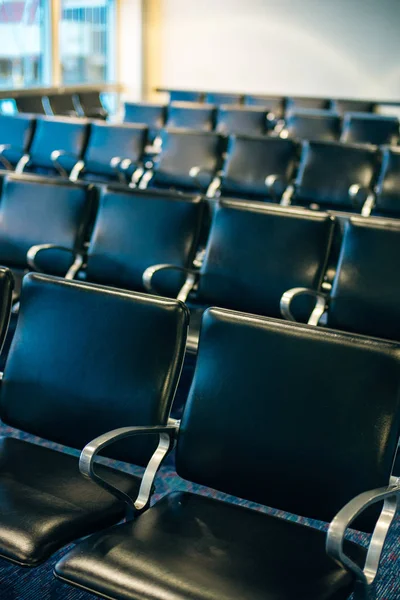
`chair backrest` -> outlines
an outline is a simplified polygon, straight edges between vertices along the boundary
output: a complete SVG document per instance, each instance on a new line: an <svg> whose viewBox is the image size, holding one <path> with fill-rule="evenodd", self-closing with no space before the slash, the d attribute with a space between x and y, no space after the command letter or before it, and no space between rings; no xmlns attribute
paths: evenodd
<svg viewBox="0 0 400 600"><path fill-rule="evenodd" d="M182 365L188 320L186 307L177 301L87 284L33 274L24 277L18 324L7 361L1 388L0 413L3 421L13 426L70 447L81 448L94 438L115 428L131 425L157 425L166 423ZM149 446L143 436L140 440L112 449L112 456L140 463L147 462Z"/></svg>
<svg viewBox="0 0 400 600"><path fill-rule="evenodd" d="M37 119L35 132L29 152L31 159L29 165L36 168L54 169L54 164L51 158L52 151L61 150L68 154L62 157L61 163L67 170L71 170L75 163L82 157L87 143L89 131L89 124L86 119L66 117L48 117L44 116Z"/></svg>
<svg viewBox="0 0 400 600"><path fill-rule="evenodd" d="M180 427L176 461L178 474L190 481L272 507L307 517L328 521L352 498L367 490L388 485L400 431L400 348L398 344L317 328L211 308L203 318L198 356L194 378ZM376 524L376 519L366 513L359 526L367 531Z"/></svg>
<svg viewBox="0 0 400 600"><path fill-rule="evenodd" d="M243 97L241 94L222 93L216 92L208 92L205 96L205 102L216 105L220 105L233 104L237 105L242 103Z"/></svg>
<svg viewBox="0 0 400 600"><path fill-rule="evenodd" d="M203 103L185 102L172 102L168 108L167 126L174 128L184 128L203 131L212 131L214 127L215 106Z"/></svg>
<svg viewBox="0 0 400 600"><path fill-rule="evenodd" d="M371 101L358 100L338 99L333 100L333 106L334 110L340 114L344 114L348 112L352 112L373 113L376 107L376 103Z"/></svg>
<svg viewBox="0 0 400 600"><path fill-rule="evenodd" d="M191 267L194 259L201 228L204 205L201 197L181 194L171 194L160 192L131 192L115 187L103 188L99 202L99 208L89 248L86 273L89 280L96 282L139 291L143 290L142 277L145 269L156 264L167 263L183 267ZM166 295L177 295L182 278L169 274L165 276L166 282L155 280L157 290Z"/></svg>
<svg viewBox="0 0 400 600"><path fill-rule="evenodd" d="M169 90L169 101L172 102L176 101L193 102L201 102L204 98L204 92L195 91L187 90Z"/></svg>
<svg viewBox="0 0 400 600"><path fill-rule="evenodd" d="M361 208L349 194L350 185L358 185L363 188L370 189L374 182L375 173L378 165L378 155L375 147L341 143L337 142L311 142L303 141L302 154L296 181L295 203L308 204L316 203L322 206L349 210Z"/></svg>
<svg viewBox="0 0 400 600"><path fill-rule="evenodd" d="M339 139L341 128L341 118L330 111L323 110L303 109L296 109L291 112L286 120L285 129L290 137L296 138L302 140L309 140L334 141Z"/></svg>
<svg viewBox="0 0 400 600"><path fill-rule="evenodd" d="M94 92L88 91L90 92L79 92L78 97L80 105L82 108L85 115L91 116L93 112L100 110L104 110L103 103L102 105L100 93L99 91L92 91Z"/></svg>
<svg viewBox="0 0 400 600"><path fill-rule="evenodd" d="M101 121L96 121L91 124L89 140L85 154L85 172L102 175L111 176L115 176L115 170L110 164L111 159L115 157L128 158L136 165L142 158L147 139L147 127L143 125L137 125L128 123L122 124L112 124Z"/></svg>
<svg viewBox="0 0 400 600"><path fill-rule="evenodd" d="M221 165L224 146L224 140L219 134L211 132L204 132L180 129L168 129L161 131L161 138L162 142L161 153L155 167L154 183L163 186L178 186L187 189L196 189L196 184L189 174L191 167L199 167L204 170L198 175L197 179L203 190L207 189L212 180L215 173Z"/></svg>
<svg viewBox="0 0 400 600"><path fill-rule="evenodd" d="M53 114L63 116L63 115L72 116L77 116L76 110L73 99L73 94L69 93L58 94L48 95L47 98L50 108Z"/></svg>
<svg viewBox="0 0 400 600"><path fill-rule="evenodd" d="M302 97L289 97L286 101L286 111L289 111L300 108L312 109L325 110L330 108L331 101L326 98Z"/></svg>
<svg viewBox="0 0 400 600"><path fill-rule="evenodd" d="M160 129L164 126L166 115L166 106L162 104L136 103L126 102L124 106L124 123L132 123L141 124L153 129Z"/></svg>
<svg viewBox="0 0 400 600"><path fill-rule="evenodd" d="M0 267L0 351L1 353L6 336L10 319L12 303L12 294L14 286L14 280L11 271L5 267Z"/></svg>
<svg viewBox="0 0 400 600"><path fill-rule="evenodd" d="M217 111L216 130L220 133L226 135L232 134L257 135L262 135L266 133L267 129L267 115L264 108L257 106L248 107L233 105L221 105Z"/></svg>
<svg viewBox="0 0 400 600"><path fill-rule="evenodd" d="M326 214L269 206L260 203L222 200L216 208L198 286L198 298L200 302L213 306L220 306L257 314L280 317L280 299L284 292L293 287L306 287L318 289L322 282L333 233L334 220Z"/></svg>
<svg viewBox="0 0 400 600"><path fill-rule="evenodd" d="M35 119L33 115L23 114L18 114L14 115L0 115L0 145L11 145L15 150L11 149L6 151L5 154L6 157L14 166L22 156L28 149L31 142L35 126Z"/></svg>
<svg viewBox="0 0 400 600"><path fill-rule="evenodd" d="M388 144L396 144L399 139L399 120L395 117L375 114L361 113L347 113L344 117L341 140L345 142L364 143L379 145Z"/></svg>
<svg viewBox="0 0 400 600"><path fill-rule="evenodd" d="M244 104L247 105L260 106L264 108L267 113L271 113L277 118L282 117L284 110L284 98L280 97L251 95L246 95L244 98Z"/></svg>
<svg viewBox="0 0 400 600"><path fill-rule="evenodd" d="M265 182L266 177L270 175L277 175L282 183L282 190L289 183L294 174L299 152L299 145L292 140L287 140L271 137L264 137L230 136L227 153L223 171L224 175L222 181L222 193L226 195L234 195L258 198L268 198L268 191Z"/></svg>
<svg viewBox="0 0 400 600"><path fill-rule="evenodd" d="M395 220L355 217L346 222L337 270L332 289L328 318L331 327L363 334L400 341L400 281L398 275L398 261L400 254L400 222Z"/></svg>
<svg viewBox="0 0 400 600"><path fill-rule="evenodd" d="M19 112L22 113L41 114L45 114L45 109L43 104L43 100L41 95L34 95L30 96L23 96L15 98L16 105Z"/></svg>
<svg viewBox="0 0 400 600"><path fill-rule="evenodd" d="M383 216L400 217L400 148L393 147L383 149L382 156L382 167L379 176L376 188L376 204L374 212Z"/></svg>
<svg viewBox="0 0 400 600"><path fill-rule="evenodd" d="M10 175L4 179L0 209L0 264L22 269L27 267L26 254L33 245L50 243L77 250L82 247L95 207L95 199L93 190L84 185L75 185L67 181L29 176ZM49 254L46 258L46 271L54 274L64 275L70 264L70 256Z"/></svg>

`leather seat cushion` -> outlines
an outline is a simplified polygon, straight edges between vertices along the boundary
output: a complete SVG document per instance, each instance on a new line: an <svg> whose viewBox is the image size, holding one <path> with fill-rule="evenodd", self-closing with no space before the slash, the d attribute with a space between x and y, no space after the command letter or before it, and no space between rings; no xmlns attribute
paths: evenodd
<svg viewBox="0 0 400 600"><path fill-rule="evenodd" d="M71 455L50 449L18 439L0 437L0 556L25 566L35 566L48 558L55 551L70 542L100 529L116 523L124 517L125 505L113 496L82 476L79 471L77 458ZM95 471L134 497L137 493L140 481L135 477L98 464Z"/></svg>
<svg viewBox="0 0 400 600"><path fill-rule="evenodd" d="M54 571L60 579L111 599L126 600L207 600L341 600L347 599L352 590L353 578L325 554L325 532L241 507L194 494L177 492L165 497L133 522L119 525L89 538L77 546L57 563ZM364 560L364 550L350 542L347 550L357 562Z"/></svg>

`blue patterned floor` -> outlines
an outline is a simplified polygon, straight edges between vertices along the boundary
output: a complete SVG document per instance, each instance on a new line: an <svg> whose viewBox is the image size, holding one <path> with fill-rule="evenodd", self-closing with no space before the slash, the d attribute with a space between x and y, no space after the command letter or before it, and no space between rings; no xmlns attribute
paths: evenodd
<svg viewBox="0 0 400 600"><path fill-rule="evenodd" d="M54 565L57 561L69 548L65 548L45 564L36 569L24 569L0 559L0 600L94 600L95 596L75 589L56 580L52 573ZM377 589L379 600L400 600L400 548L399 544L400 528L400 514L396 519L388 536L383 556ZM172 464L166 464L162 468L156 481L156 493L153 500L154 502L170 491L180 490L191 491L244 505L265 512L322 528L327 525L290 515L271 509L263 508L258 505L240 500L203 487L185 482L176 475ZM11 435L39 443L39 439L23 434L5 426L0 423L0 435ZM351 537L363 544L367 542L367 536L355 534ZM120 463L119 467L134 473L140 470L133 467L127 467ZM56 444L44 444L55 448L59 448Z"/></svg>

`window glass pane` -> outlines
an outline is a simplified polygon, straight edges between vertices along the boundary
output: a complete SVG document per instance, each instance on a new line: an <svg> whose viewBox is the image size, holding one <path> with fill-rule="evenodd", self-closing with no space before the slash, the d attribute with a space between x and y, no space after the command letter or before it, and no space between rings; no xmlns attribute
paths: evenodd
<svg viewBox="0 0 400 600"><path fill-rule="evenodd" d="M48 37L49 20L46 0L1 0L0 5L0 87L5 88L27 87L37 85L43 85L48 83L48 68L45 56L45 48Z"/></svg>
<svg viewBox="0 0 400 600"><path fill-rule="evenodd" d="M92 83L112 80L114 76L114 22L115 0L61 0L60 47L60 56L62 71L62 80L64 84L83 83Z"/></svg>

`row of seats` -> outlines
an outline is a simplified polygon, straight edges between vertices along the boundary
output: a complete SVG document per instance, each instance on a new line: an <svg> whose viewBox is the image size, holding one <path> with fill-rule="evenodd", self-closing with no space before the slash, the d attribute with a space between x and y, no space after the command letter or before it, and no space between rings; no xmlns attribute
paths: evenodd
<svg viewBox="0 0 400 600"><path fill-rule="evenodd" d="M400 341L400 288L393 274L400 249L400 226L396 220L343 217L259 203L223 200L215 208L211 225L207 202L199 196L132 190L111 186L98 188L42 178L9 176L4 180L0 206L0 263L12 269L16 282L14 301L18 300L21 278L28 268L54 275L83 279L89 282L142 292L147 291L184 300L192 310L188 350L196 352L201 316L206 307L217 306L277 318L283 316L307 321L312 312L312 322L319 321L327 306L329 327ZM322 302L313 313L313 302L297 299L298 289L312 296L322 295ZM295 287L293 305L288 308L283 297Z"/></svg>
<svg viewBox="0 0 400 600"><path fill-rule="evenodd" d="M277 121L278 116L262 107L252 106L222 105L217 108L212 105L196 103L174 102L167 106L161 104L125 103L124 122L140 124L148 126L154 140L162 127L185 128L202 131L216 131L225 135L235 134L242 135L262 135L269 134L298 139L319 140L340 140L346 142L396 145L399 140L399 120L395 117L364 113L346 113L343 118L334 112L322 110L299 109L291 111L285 121Z"/></svg>
<svg viewBox="0 0 400 600"><path fill-rule="evenodd" d="M347 600L354 590L371 597L384 541L395 512L400 486L391 473L399 436L400 354L396 343L213 308L204 314L195 374L181 423L168 418L182 366L188 321L187 309L179 301L31 274L23 282L19 322L1 382L0 417L5 424L80 451L80 460L71 454L11 437L0 438L0 556L25 567L37 567L66 544L78 543L58 560L54 572L59 579L108 599L149 598L163 600L167 597L228 600L263 600L267 598L321 600ZM190 492L169 494L150 507L155 475L162 460L176 444L176 472L186 480L251 502L331 523L327 532L260 511ZM0 339L4 340L11 298L12 278L4 268L0 272ZM102 451L108 457L147 467L142 478L98 462L97 455ZM374 534L371 542L376 560L365 563L367 548L345 538L348 528Z"/></svg>
<svg viewBox="0 0 400 600"><path fill-rule="evenodd" d="M18 96L14 99L16 108L19 113L27 113L49 115L84 117L106 119L108 115L102 103L100 93L96 91L82 91L75 93L65 93L49 94L44 96L36 94Z"/></svg>

